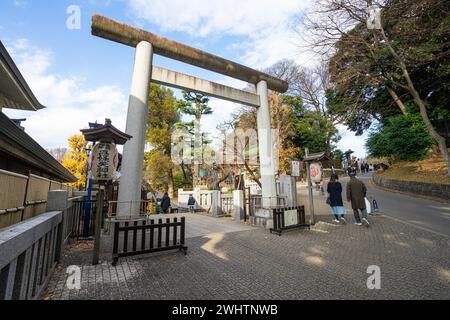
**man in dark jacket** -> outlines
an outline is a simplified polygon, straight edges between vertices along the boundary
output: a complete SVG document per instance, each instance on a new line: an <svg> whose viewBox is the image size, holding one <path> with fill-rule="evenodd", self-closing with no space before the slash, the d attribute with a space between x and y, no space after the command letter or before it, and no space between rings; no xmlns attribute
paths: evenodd
<svg viewBox="0 0 450 320"><path fill-rule="evenodd" d="M189 197L188 202L189 212L194 214L195 210L196 201L192 194Z"/></svg>
<svg viewBox="0 0 450 320"><path fill-rule="evenodd" d="M161 207L163 211L164 214L167 214L169 209L171 205L171 200L167 192L166 192L163 197L161 201Z"/></svg>
<svg viewBox="0 0 450 320"><path fill-rule="evenodd" d="M365 184L363 182L356 178L357 169L353 167L348 169L348 173L350 177L350 181L347 184L347 201L351 201L352 207L357 225L363 225L369 228L370 224L367 218L367 212L366 208L365 199L367 191ZM358 212L361 211L362 217L362 221Z"/></svg>

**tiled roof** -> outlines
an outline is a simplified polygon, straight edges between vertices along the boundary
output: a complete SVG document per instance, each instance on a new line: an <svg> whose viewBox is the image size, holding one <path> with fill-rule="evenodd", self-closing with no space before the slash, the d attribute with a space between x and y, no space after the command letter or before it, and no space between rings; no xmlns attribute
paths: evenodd
<svg viewBox="0 0 450 320"><path fill-rule="evenodd" d="M78 179L64 167L31 137L23 130L3 113L0 111L0 150L7 153L20 160L33 166L49 175L65 182L74 182Z"/></svg>

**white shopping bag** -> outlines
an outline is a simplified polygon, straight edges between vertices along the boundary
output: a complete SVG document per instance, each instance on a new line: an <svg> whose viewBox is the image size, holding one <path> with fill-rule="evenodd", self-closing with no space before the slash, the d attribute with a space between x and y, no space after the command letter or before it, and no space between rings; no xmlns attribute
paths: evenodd
<svg viewBox="0 0 450 320"><path fill-rule="evenodd" d="M372 208L371 203L367 198L366 196L365 200L366 208L368 214L371 214L372 212Z"/></svg>

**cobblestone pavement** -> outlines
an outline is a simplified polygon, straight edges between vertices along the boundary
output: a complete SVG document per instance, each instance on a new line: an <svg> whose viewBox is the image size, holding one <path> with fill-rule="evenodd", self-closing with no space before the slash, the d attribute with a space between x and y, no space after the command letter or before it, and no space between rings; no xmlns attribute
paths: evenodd
<svg viewBox="0 0 450 320"><path fill-rule="evenodd" d="M353 225L339 226L320 222L310 231L304 230L292 231L281 236L271 235L267 230L250 228L232 221L202 216L187 216L187 229L194 228L194 222L202 223L205 227L191 233L191 238L187 239L188 255L173 253L121 259L116 267L112 266L108 249L102 253L103 263L91 267L91 244L78 245L65 253L65 257L49 284L44 299L181 299L242 299L246 300L259 299L450 299L450 238L420 229L410 225L381 216L372 218L373 226L369 229ZM367 267L374 264L381 268L381 290L367 290ZM81 267L81 290L69 290L66 285L68 275L66 271L71 264ZM210 224L215 226L210 234L199 234L207 231Z"/></svg>

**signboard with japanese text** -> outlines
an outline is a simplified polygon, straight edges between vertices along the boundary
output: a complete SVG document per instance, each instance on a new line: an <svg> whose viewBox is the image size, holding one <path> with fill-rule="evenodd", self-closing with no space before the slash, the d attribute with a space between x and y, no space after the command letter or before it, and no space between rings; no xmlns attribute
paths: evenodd
<svg viewBox="0 0 450 320"><path fill-rule="evenodd" d="M287 210L285 211L284 212L284 224L286 227L295 225L299 224L297 210Z"/></svg>
<svg viewBox="0 0 450 320"><path fill-rule="evenodd" d="M300 165L301 167L300 161L292 161L292 174L290 174L294 177L299 177L300 175Z"/></svg>
<svg viewBox="0 0 450 320"><path fill-rule="evenodd" d="M118 156L118 152L115 144L109 143L97 143L94 147L91 154L91 163L90 167L92 174L93 180L102 181L108 180L112 180L117 168L119 160Z"/></svg>

